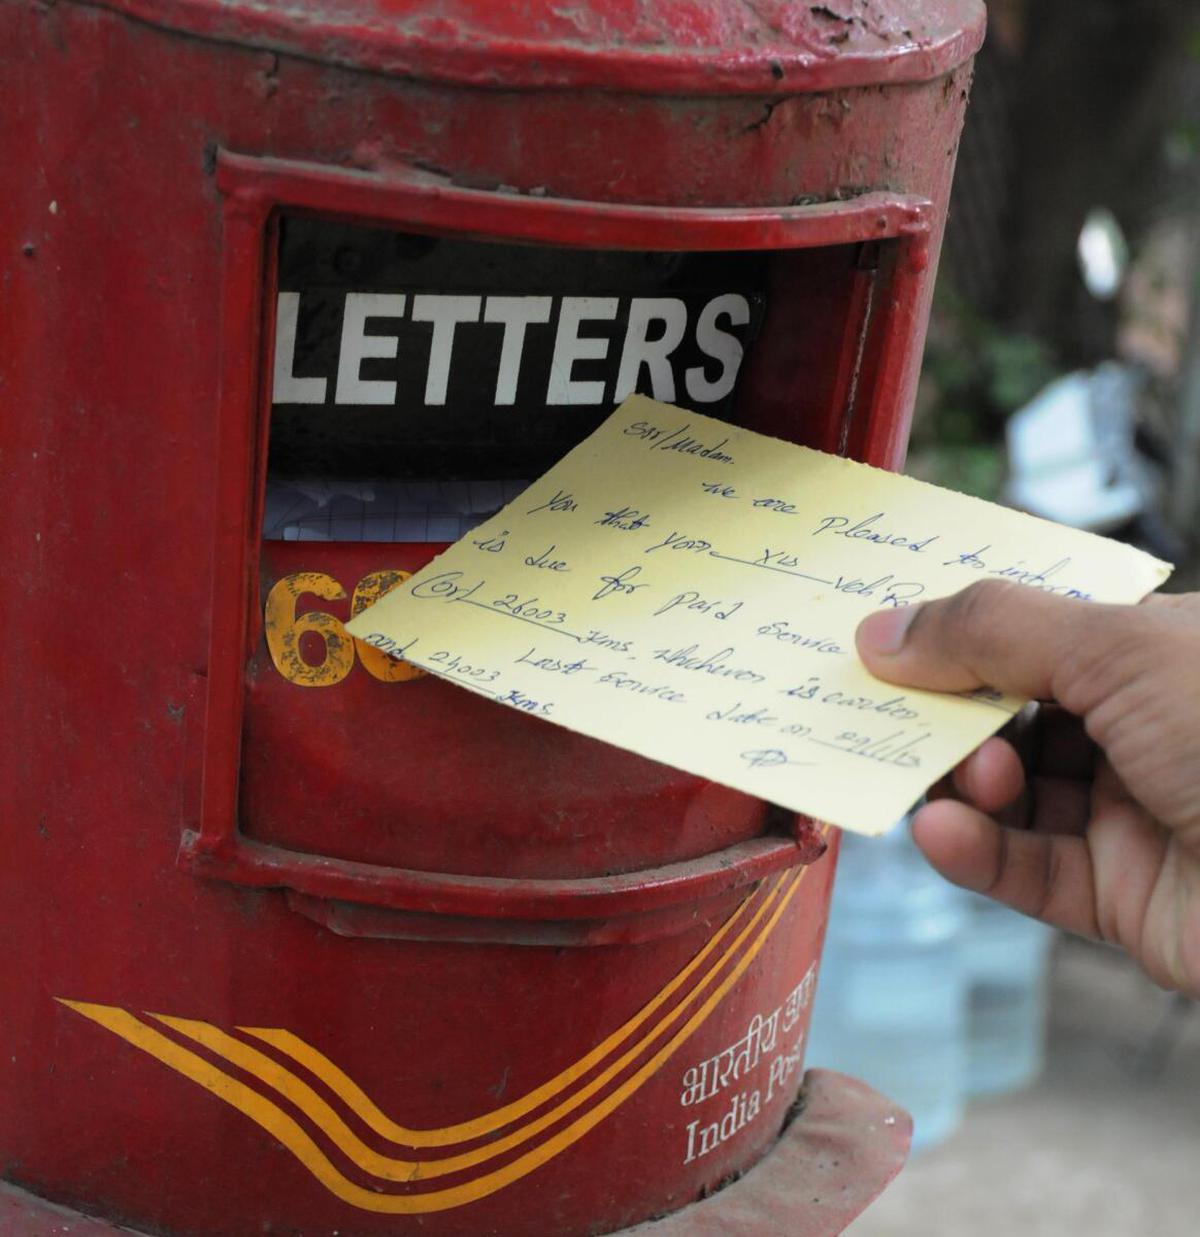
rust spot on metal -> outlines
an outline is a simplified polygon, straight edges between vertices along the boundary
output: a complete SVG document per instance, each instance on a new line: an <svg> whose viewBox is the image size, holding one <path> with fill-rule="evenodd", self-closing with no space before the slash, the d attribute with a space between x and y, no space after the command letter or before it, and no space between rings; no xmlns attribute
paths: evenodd
<svg viewBox="0 0 1200 1237"><path fill-rule="evenodd" d="M511 1071L511 1067L506 1065L499 1081L496 1086L488 1089L489 1093L498 1100L502 1097L507 1088L508 1083Z"/></svg>
<svg viewBox="0 0 1200 1237"><path fill-rule="evenodd" d="M350 160L351 166L360 170L369 171L378 170L384 158L384 143L378 139L367 139L356 144L351 153Z"/></svg>
<svg viewBox="0 0 1200 1237"><path fill-rule="evenodd" d="M853 17L838 13L827 5L821 4L809 6L810 11L813 15L827 20L834 21L848 25L853 23L855 19Z"/></svg>
<svg viewBox="0 0 1200 1237"><path fill-rule="evenodd" d="M816 824L808 818L797 816L795 826L795 841L799 854L799 863L810 864L820 859L828 850L828 843Z"/></svg>
<svg viewBox="0 0 1200 1237"><path fill-rule="evenodd" d="M853 103L847 98L841 95L832 95L819 97L816 113L821 119L830 122L837 128L841 128L853 111Z"/></svg>
<svg viewBox="0 0 1200 1237"><path fill-rule="evenodd" d="M279 86L279 73L280 59L278 53L270 52L264 56L265 67L255 74L257 90L262 98L269 99L275 94Z"/></svg>
<svg viewBox="0 0 1200 1237"><path fill-rule="evenodd" d="M763 114L756 120L747 125L743 131L747 133L756 131L764 127L770 120L775 109L784 100L780 99L765 101L763 105Z"/></svg>

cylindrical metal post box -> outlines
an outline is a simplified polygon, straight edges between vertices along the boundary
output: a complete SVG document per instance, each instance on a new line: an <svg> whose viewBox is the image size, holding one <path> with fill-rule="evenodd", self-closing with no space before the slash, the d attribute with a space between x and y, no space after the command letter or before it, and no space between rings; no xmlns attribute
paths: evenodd
<svg viewBox="0 0 1200 1237"><path fill-rule="evenodd" d="M11 950L0 980L0 1159L4 1178L48 1199L172 1237L600 1234L685 1207L743 1173L776 1144L796 1097L834 859L822 829L736 792L504 709L353 642L342 624L546 470L634 389L810 446L896 467L904 447L957 142L984 15L979 0L490 4L480 0L335 0L313 7L268 0L9 0L0 6L2 369L6 666L0 923Z"/></svg>

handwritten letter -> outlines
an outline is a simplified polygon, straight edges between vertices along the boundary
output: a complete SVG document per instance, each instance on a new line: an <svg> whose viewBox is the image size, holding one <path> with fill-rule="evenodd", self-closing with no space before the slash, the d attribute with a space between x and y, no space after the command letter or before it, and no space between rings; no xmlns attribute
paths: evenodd
<svg viewBox="0 0 1200 1237"><path fill-rule="evenodd" d="M987 691L956 696L894 688L869 676L854 653L854 628L867 613L953 594L977 579L1002 579L1081 601L1134 603L1168 578L1169 566L1122 545L635 396L524 494L350 624L350 632L381 650L517 709L854 831L873 834L887 829L942 775L1020 709L1023 701Z"/></svg>

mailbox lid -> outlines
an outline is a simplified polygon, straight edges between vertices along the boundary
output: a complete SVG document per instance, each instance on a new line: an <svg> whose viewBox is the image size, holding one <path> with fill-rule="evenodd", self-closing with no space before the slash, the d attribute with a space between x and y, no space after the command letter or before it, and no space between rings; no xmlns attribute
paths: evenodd
<svg viewBox="0 0 1200 1237"><path fill-rule="evenodd" d="M526 88L587 87L654 93L781 95L885 83L922 82L941 76L974 55L983 41L986 18L983 0L829 0L821 5L778 0L733 5L726 0L668 0L651 6L632 0L586 0L567 6L542 2L512 6L489 0L330 0L303 6L285 0L108 0L107 7L162 27L356 68L449 83Z"/></svg>

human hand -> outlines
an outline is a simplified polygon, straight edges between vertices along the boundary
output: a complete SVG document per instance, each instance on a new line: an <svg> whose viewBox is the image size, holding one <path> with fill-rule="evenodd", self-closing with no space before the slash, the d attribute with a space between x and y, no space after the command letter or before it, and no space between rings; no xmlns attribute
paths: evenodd
<svg viewBox="0 0 1200 1237"><path fill-rule="evenodd" d="M1153 596L1138 606L1110 606L1060 598L1016 584L983 581L948 599L870 615L857 630L858 651L869 671L892 684L959 692L986 686L1042 701L1034 748L1026 765L1007 739L991 738L958 766L943 793L917 812L913 836L933 866L951 881L1070 931L1098 937L1123 947L1162 985L1200 997L1200 595Z"/></svg>

